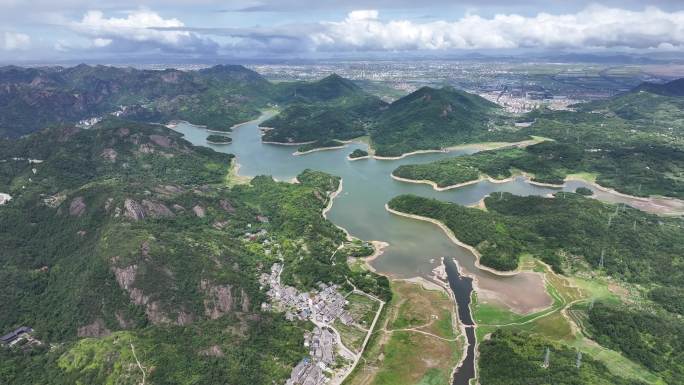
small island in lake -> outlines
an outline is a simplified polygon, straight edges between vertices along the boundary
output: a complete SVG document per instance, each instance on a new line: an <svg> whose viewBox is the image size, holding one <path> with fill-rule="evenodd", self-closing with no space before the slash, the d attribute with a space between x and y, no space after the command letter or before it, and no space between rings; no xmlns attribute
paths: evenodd
<svg viewBox="0 0 684 385"><path fill-rule="evenodd" d="M593 191L590 189L586 187L579 187L574 191L578 194L585 196L589 196L593 195Z"/></svg>
<svg viewBox="0 0 684 385"><path fill-rule="evenodd" d="M365 158L369 157L369 153L366 151L361 149L357 149L348 155L348 158L352 160L357 159Z"/></svg>
<svg viewBox="0 0 684 385"><path fill-rule="evenodd" d="M211 144L228 144L232 142L232 138L228 136L215 134L214 134L207 136L206 141Z"/></svg>

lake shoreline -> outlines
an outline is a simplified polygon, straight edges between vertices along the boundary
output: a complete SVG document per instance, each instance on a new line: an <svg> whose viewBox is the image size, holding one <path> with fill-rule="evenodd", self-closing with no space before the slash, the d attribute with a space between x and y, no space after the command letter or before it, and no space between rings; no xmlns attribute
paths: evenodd
<svg viewBox="0 0 684 385"><path fill-rule="evenodd" d="M512 271L502 271L482 265L480 262L481 254L472 246L464 243L458 239L451 229L448 228L445 224L438 220L432 218L406 213L392 209L386 203L385 208L389 213L408 218L429 222L439 226L452 242L461 247L466 249L472 253L475 258L475 267L482 270L498 276L506 277L515 276L521 272L520 267Z"/></svg>
<svg viewBox="0 0 684 385"><path fill-rule="evenodd" d="M348 144L345 143L344 145L331 147L321 147L310 150L305 151L303 152L297 151L292 154L294 156L299 156L308 154L316 152L323 151L341 149L345 148Z"/></svg>
<svg viewBox="0 0 684 385"><path fill-rule="evenodd" d="M427 184L431 186L435 190L440 192L475 184L485 181L490 181L488 182L497 184L501 183L505 183L513 181L517 177L521 174L514 175L508 178L504 179L495 179L487 175L483 175L476 179L452 185L441 187L435 182L430 180L421 180L409 179L397 176L392 173L390 176L394 179L398 181L409 183L420 184Z"/></svg>
<svg viewBox="0 0 684 385"><path fill-rule="evenodd" d="M390 173L391 178L401 182L409 183L430 185L436 191L445 191L479 183L485 181L492 183L505 183L513 181L516 177L521 176L525 178L525 182L536 186L560 189L566 187L567 182L578 181L589 185L602 192L635 202L640 202L648 205L652 205L653 207L626 204L643 211L666 216L675 216L684 215L684 201L676 198L654 195L647 197L640 197L622 193L612 188L605 187L587 178L580 177L575 175L570 175L565 178L563 184L555 184L539 182L532 180L534 176L528 173L522 172L505 179L495 179L488 175L484 175L477 179L452 185L441 187L436 182L429 180L420 180L404 178ZM593 196L589 198L605 201Z"/></svg>
<svg viewBox="0 0 684 385"><path fill-rule="evenodd" d="M381 160L398 160L415 155L433 153L447 153L459 150L474 149L478 152L492 150L511 148L522 148L548 140L547 138L535 138L517 142L483 142L462 144L439 149L434 149L418 150L402 154L398 156L383 156L373 155L374 159Z"/></svg>

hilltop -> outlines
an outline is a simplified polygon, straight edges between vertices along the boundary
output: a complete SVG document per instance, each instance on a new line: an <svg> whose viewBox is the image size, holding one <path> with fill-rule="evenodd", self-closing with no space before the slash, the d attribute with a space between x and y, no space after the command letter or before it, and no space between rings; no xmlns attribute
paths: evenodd
<svg viewBox="0 0 684 385"><path fill-rule="evenodd" d="M643 91L665 96L684 96L684 78L680 78L663 84L649 83L643 83L634 89L635 92Z"/></svg>
<svg viewBox="0 0 684 385"><path fill-rule="evenodd" d="M488 136L488 129L493 126L500 108L495 104L475 95L449 87L439 89L423 87L414 92L395 101L375 120L371 136L378 155L395 156L417 150L441 149L445 147L481 140Z"/></svg>
<svg viewBox="0 0 684 385"><path fill-rule="evenodd" d="M288 102L326 102L342 98L356 97L367 94L361 88L352 81L336 74L332 74L319 80L312 82L301 82L283 83L279 84L279 98Z"/></svg>
<svg viewBox="0 0 684 385"><path fill-rule="evenodd" d="M381 99L368 93L349 80L334 74L315 82L309 83L296 83L284 86L284 93L291 104L274 117L262 123L263 127L270 128L265 132L264 141L288 143L313 142L322 144L332 140L348 140L368 133L368 126L372 120L387 105Z"/></svg>

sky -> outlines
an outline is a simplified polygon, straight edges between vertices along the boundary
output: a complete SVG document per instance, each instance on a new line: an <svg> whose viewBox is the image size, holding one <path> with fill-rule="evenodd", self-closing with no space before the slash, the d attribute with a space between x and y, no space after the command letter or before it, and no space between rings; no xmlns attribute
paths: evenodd
<svg viewBox="0 0 684 385"><path fill-rule="evenodd" d="M195 60L242 58L277 58L374 57L428 54L435 57L476 52L480 53L571 52L684 53L684 0L544 0L350 0L346 1L316 0L150 0L146 1L114 0L89 1L79 0L0 0L0 63L69 61L104 62L115 60L134 60L161 61L178 59Z"/></svg>

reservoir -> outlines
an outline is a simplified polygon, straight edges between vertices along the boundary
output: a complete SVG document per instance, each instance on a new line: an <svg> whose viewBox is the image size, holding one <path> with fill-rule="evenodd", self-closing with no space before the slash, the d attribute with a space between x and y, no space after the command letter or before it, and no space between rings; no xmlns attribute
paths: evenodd
<svg viewBox="0 0 684 385"><path fill-rule="evenodd" d="M577 181L558 187L541 186L529 183L523 176L504 183L493 183L486 181L440 192L427 185L401 182L391 178L391 172L401 164L424 163L447 157L475 153L478 147L465 148L447 153L426 153L395 160L364 159L353 161L347 160L347 155L355 149L367 149L367 144L354 142L342 149L320 151L298 156L292 155L298 147L262 143L258 123L272 115L268 112L260 118L234 128L231 144L221 145L207 144L206 137L210 134L205 129L181 122L173 129L184 134L186 139L196 145L208 146L217 151L236 154L240 176L270 175L278 180L289 181L306 168L318 170L342 177L344 186L327 216L333 223L346 229L354 236L364 240L377 240L390 243L383 254L371 263L378 272L397 278L405 278L419 276L427 277L444 257L453 258L458 262L458 267L447 262L450 284L456 295L461 323L473 325L468 306L471 288L477 292L479 301L501 305L520 313L528 313L549 306L552 302L545 289L542 277L539 273L526 272L511 276L502 276L477 268L474 255L467 249L453 243L445 233L434 224L394 215L385 210L385 204L396 195L413 194L471 206L491 193L501 191L521 195L547 195L562 191L573 191L581 185L596 190L593 186ZM474 371L473 356L474 328L468 327L468 333L470 364L466 362L456 375L454 385L467 384Z"/></svg>

